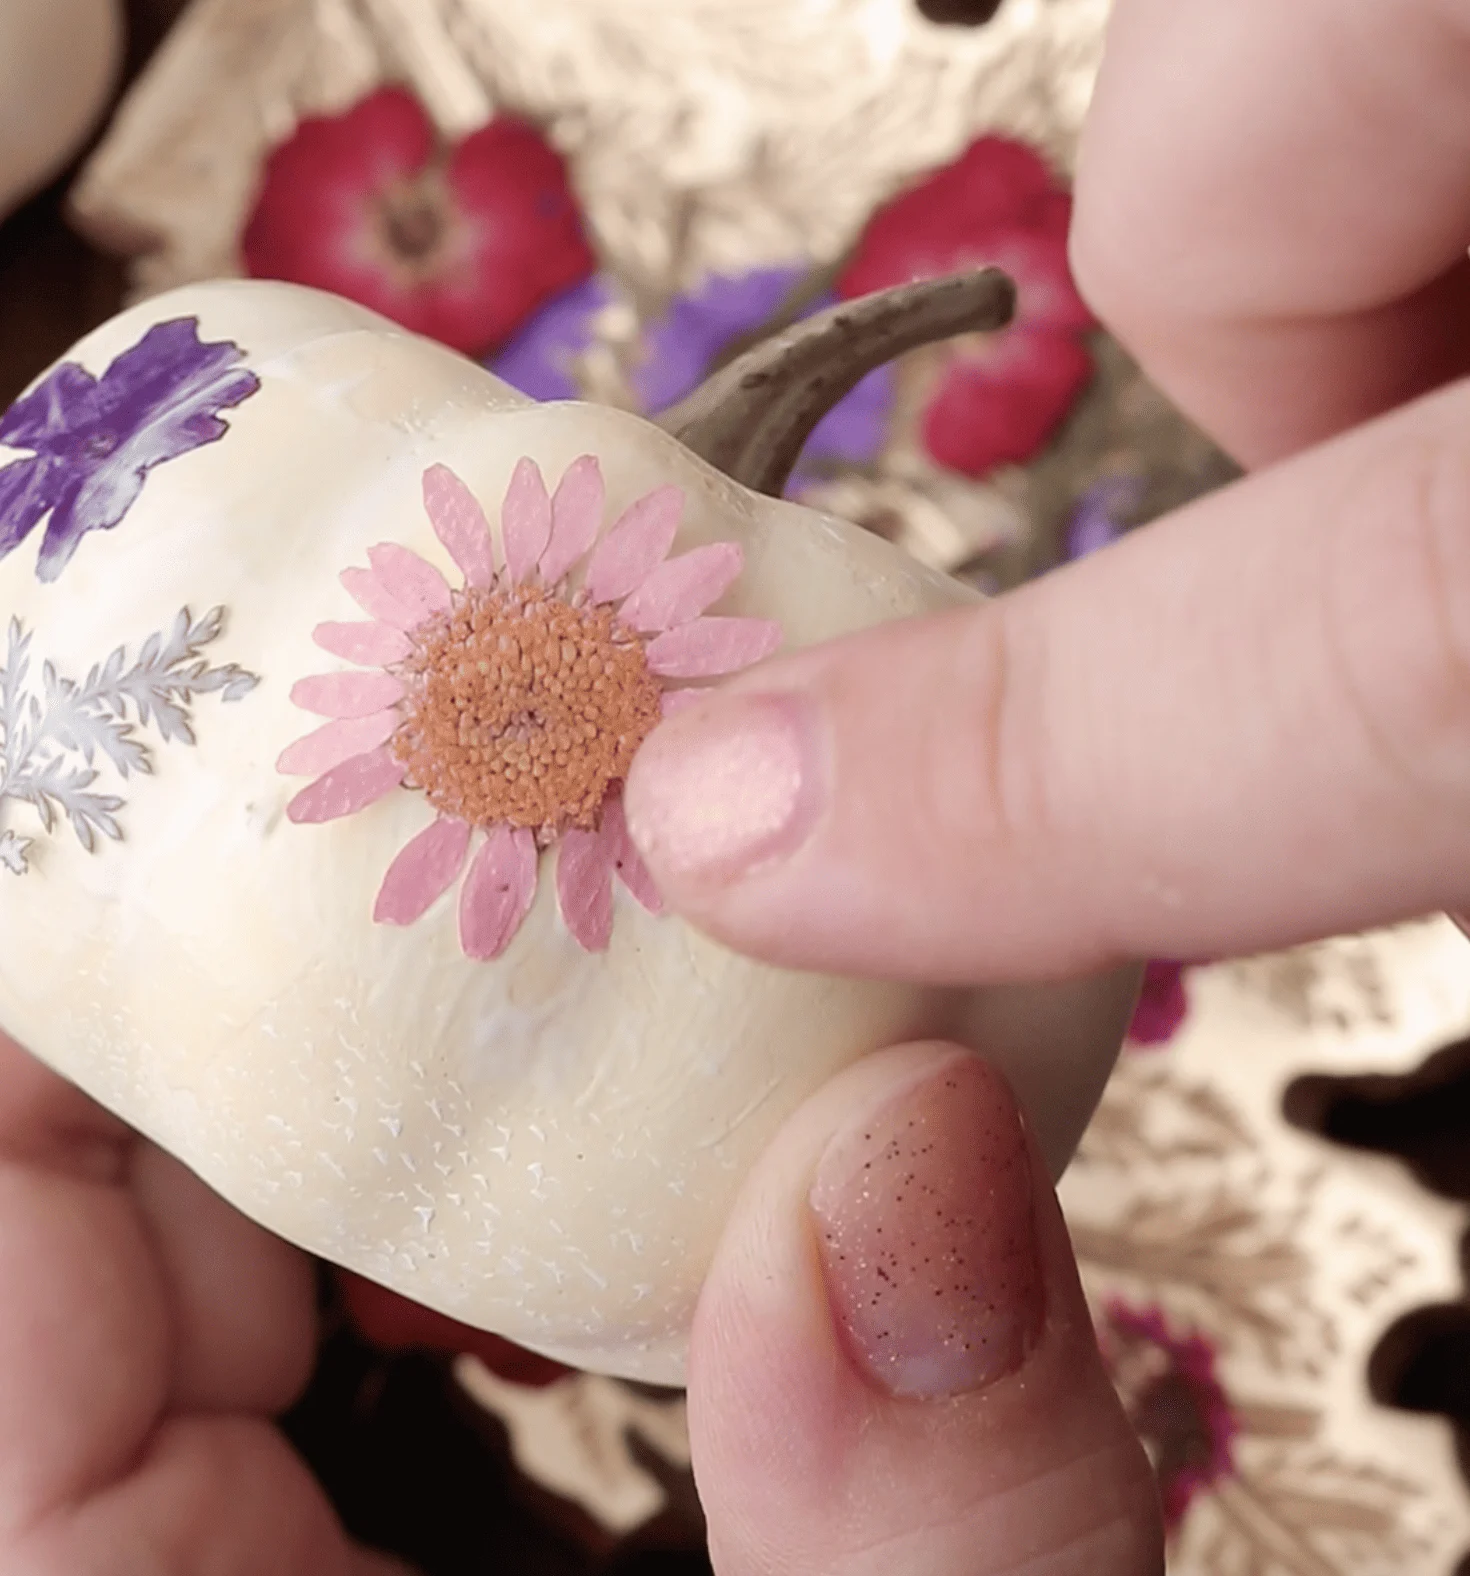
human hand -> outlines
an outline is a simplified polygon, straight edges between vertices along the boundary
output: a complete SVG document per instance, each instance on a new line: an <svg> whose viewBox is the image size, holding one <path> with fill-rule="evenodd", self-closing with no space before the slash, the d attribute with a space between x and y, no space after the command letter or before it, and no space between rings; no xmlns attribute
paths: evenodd
<svg viewBox="0 0 1470 1576"><path fill-rule="evenodd" d="M399 1563L352 1547L308 1471L268 1422L304 1388L316 1350L313 1276L305 1257L244 1219L178 1163L139 1137L0 1036L0 1570L14 1576L406 1576Z"/></svg>
<svg viewBox="0 0 1470 1576"><path fill-rule="evenodd" d="M689 1368L689 1416L694 1465L718 1576L1159 1576L1164 1566L1154 1474L1104 1372L1051 1181L1002 1078L970 1053L942 1045L914 1045L872 1055L840 1074L797 1112L746 1179L705 1282L694 1322Z"/></svg>
<svg viewBox="0 0 1470 1576"><path fill-rule="evenodd" d="M660 729L638 757L626 798L631 828L660 886L678 909L723 940L782 964L953 983L1058 978L1140 955L1213 956L1263 949L1470 902L1470 149L1470 17L1434 0L1393 8L1118 0L1076 190L1075 265L1084 293L1162 385L1248 464L1282 463L988 607L885 628L767 666ZM862 1063L801 1112L745 1190L699 1306L690 1378L695 1459L722 1574L902 1571L924 1576L1010 1571L1138 1576L1161 1568L1156 1525L1090 1340L1053 1198L1031 1173L1037 1259L1021 1251L1026 1201L996 1082L972 1061L950 1064L967 1088L936 1091L863 1127L876 1083L892 1096L911 1057L936 1066L934 1047ZM848 1177L835 1244L822 1209L830 1133L879 1163L881 1206ZM872 1362L879 1314L888 1343L947 1355L929 1399L889 1393L904 1367ZM940 1252L963 1243L968 1273L929 1282ZM1005 1357L967 1366L955 1356L965 1334Z"/></svg>
<svg viewBox="0 0 1470 1576"><path fill-rule="evenodd" d="M1081 287L1159 381L1247 463L1280 462L986 606L888 626L766 665L658 729L639 754L626 793L630 826L662 890L681 912L735 947L790 965L960 983L1065 977L1128 958L1229 956L1466 904L1470 897L1470 444L1470 130L1470 21L1463 7L1427 0L1396 7L1119 0L1080 160L1073 251Z"/></svg>

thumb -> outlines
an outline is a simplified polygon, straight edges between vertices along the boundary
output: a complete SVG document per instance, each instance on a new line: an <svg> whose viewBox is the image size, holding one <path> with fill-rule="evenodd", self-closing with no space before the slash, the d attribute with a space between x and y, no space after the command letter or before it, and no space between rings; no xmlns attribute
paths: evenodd
<svg viewBox="0 0 1470 1576"><path fill-rule="evenodd" d="M1077 1576L1159 1576L1164 1562L1153 1474L1102 1369L1063 1223L1043 1168L1004 1080L977 1057L949 1046L923 1044L875 1054L840 1075L794 1115L744 1186L700 1297L690 1350L689 1401L694 1463L718 1576L855 1576L902 1571L911 1576Z"/></svg>

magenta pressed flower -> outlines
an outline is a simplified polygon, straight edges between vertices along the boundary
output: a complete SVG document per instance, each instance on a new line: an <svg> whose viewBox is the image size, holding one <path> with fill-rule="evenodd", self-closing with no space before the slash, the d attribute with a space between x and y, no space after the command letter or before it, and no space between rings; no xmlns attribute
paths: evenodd
<svg viewBox="0 0 1470 1576"><path fill-rule="evenodd" d="M1178 1529L1195 1497L1234 1472L1233 1442L1239 1430L1239 1422L1217 1374L1215 1349L1203 1335L1174 1332L1158 1307L1140 1309L1116 1299L1107 1304L1098 1333L1105 1363L1132 1423L1148 1451L1157 1477L1166 1527L1171 1534Z"/></svg>
<svg viewBox="0 0 1470 1576"><path fill-rule="evenodd" d="M1000 465L1029 462L1055 433L1092 377L1092 359L1082 336L1094 322L1071 277L1066 252L1072 202L1036 150L1007 138L985 135L955 159L885 205L869 221L836 283L837 295L848 298L893 285L984 264L1000 266L1017 282L1015 320L1004 331L981 337L968 336L949 346L938 383L920 421L923 444L934 461L965 476L984 477Z"/></svg>
<svg viewBox="0 0 1470 1576"><path fill-rule="evenodd" d="M438 815L389 865L373 914L380 923L412 924L461 876L458 933L467 956L494 959L511 943L535 896L541 851L555 845L557 905L572 935L587 950L604 949L610 936L614 873L645 908L657 913L660 900L625 830L620 789L637 748L660 719L698 691L669 687L670 681L718 678L760 661L780 644L781 629L769 620L705 616L737 579L744 561L738 544L717 543L669 558L684 506L681 489L666 485L636 500L604 534L601 467L590 454L572 462L551 496L534 461L518 462L500 513L504 563L498 563L489 523L468 487L443 464L425 471L422 494L432 527L465 578L455 590L431 564L400 544L380 544L340 578L370 621L322 624L313 632L317 645L359 668L304 678L292 689L293 702L329 720L281 754L278 770L316 779L287 806L293 823L322 822L358 812L400 787L421 792Z"/></svg>
<svg viewBox="0 0 1470 1576"><path fill-rule="evenodd" d="M1187 1016L1189 1003L1184 976L1187 965L1176 960L1154 959L1146 963L1140 992L1128 1032L1128 1041L1137 1046L1158 1046L1170 1041Z"/></svg>

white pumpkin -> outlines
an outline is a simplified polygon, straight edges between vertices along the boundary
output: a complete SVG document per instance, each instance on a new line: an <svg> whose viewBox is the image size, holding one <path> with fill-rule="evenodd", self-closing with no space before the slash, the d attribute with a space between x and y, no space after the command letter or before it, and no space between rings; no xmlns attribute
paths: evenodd
<svg viewBox="0 0 1470 1576"><path fill-rule="evenodd" d="M58 173L97 123L113 87L121 58L123 33L120 0L5 0L0 7L0 217Z"/></svg>
<svg viewBox="0 0 1470 1576"><path fill-rule="evenodd" d="M409 926L374 923L375 896L395 855L433 819L423 795L403 787L330 824L296 824L286 812L304 781L281 775L277 758L313 725L291 696L303 676L351 668L313 643L316 627L357 613L339 576L385 542L412 550L458 586L461 575L424 511L424 472L448 466L495 522L518 462L530 458L552 484L582 455L600 462L610 520L632 500L671 483L684 494L678 547L734 541L745 567L717 612L777 620L790 647L964 601L973 594L852 525L739 487L654 425L606 407L532 403L467 361L340 300L285 285L231 282L185 288L132 309L87 337L0 424L0 603L11 622L0 688L0 1026L191 1167L243 1211L288 1239L447 1313L577 1365L651 1381L680 1383L688 1322L710 1252L742 1174L788 1113L836 1070L872 1049L916 1035L954 1034L985 1050L1013 1079L1053 1166L1065 1164L1107 1076L1126 1017L1132 982L1117 977L1064 988L958 993L800 975L749 962L618 892L606 950L586 951L560 917L548 849L533 907L499 958L465 956L452 887Z"/></svg>

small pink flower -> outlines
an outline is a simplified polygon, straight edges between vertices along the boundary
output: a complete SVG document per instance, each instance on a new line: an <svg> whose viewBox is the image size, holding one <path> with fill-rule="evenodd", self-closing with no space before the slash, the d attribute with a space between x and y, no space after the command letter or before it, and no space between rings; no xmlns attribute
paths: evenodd
<svg viewBox="0 0 1470 1576"><path fill-rule="evenodd" d="M381 544L368 550L369 565L344 570L341 581L370 621L318 625L315 642L364 671L339 671L302 679L292 690L293 702L329 720L281 754L278 770L316 779L287 806L293 823L322 822L361 811L401 786L421 792L438 814L391 863L377 897L374 920L403 926L417 920L461 875L458 934L468 957L494 959L510 944L536 895L540 851L555 844L559 912L585 949L605 949L610 937L614 873L645 908L658 913L660 900L625 828L620 791L633 755L660 717L699 693L666 682L713 678L740 670L771 654L782 640L779 625L761 619L703 616L731 587L744 566L740 546L721 542L669 558L684 506L680 488L664 486L638 499L601 535L605 488L597 460L588 454L569 466L552 496L531 459L518 462L501 510L502 564L480 504L453 471L436 464L423 475L425 511L465 581L454 590L435 567L402 545Z"/></svg>
<svg viewBox="0 0 1470 1576"><path fill-rule="evenodd" d="M373 308L416 332L471 354L485 353L512 335L542 303L589 276L595 266L561 158L530 125L500 116L453 147L442 147L422 106L401 88L380 90L339 116L306 119L268 158L256 204L241 240L242 255L250 275L324 288Z"/></svg>

